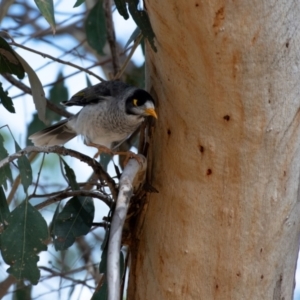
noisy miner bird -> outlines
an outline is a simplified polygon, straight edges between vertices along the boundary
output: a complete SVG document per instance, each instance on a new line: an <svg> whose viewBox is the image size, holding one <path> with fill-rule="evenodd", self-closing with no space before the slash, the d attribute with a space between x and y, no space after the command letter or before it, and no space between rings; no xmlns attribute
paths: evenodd
<svg viewBox="0 0 300 300"><path fill-rule="evenodd" d="M83 135L85 145L96 147L98 151L94 157L96 157L102 152L113 154L120 154L120 152L113 152L113 150L129 137L139 126L148 115L157 118L155 110L154 100L148 92L120 81L106 81L84 89L75 94L70 100L63 103L66 106L82 106L83 108L75 115L59 122L34 134L29 137L36 146L48 146L64 144L73 138L78 135ZM130 157L135 157L133 153Z"/></svg>

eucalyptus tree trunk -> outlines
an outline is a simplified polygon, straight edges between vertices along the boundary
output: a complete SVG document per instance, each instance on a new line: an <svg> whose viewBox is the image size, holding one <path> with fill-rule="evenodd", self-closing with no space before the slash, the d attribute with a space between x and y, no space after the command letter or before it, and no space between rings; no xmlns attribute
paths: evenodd
<svg viewBox="0 0 300 300"><path fill-rule="evenodd" d="M196 0L190 1L152 0L145 3L157 40L158 53L147 48L148 87L157 94L159 119L156 124L151 149L152 163L151 172L152 184L160 193L148 195L145 212L137 221L132 247L132 258L128 300L205 299L292 299L296 264L299 245L300 213L299 178L300 166L300 1L242 0L238 1Z"/></svg>

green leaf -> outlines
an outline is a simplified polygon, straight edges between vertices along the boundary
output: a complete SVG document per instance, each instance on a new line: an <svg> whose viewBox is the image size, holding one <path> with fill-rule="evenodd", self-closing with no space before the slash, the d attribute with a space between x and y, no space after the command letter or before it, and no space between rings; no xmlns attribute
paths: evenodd
<svg viewBox="0 0 300 300"><path fill-rule="evenodd" d="M98 291L96 290L91 299L92 300L107 300L108 298L108 287L107 280L105 277L102 285Z"/></svg>
<svg viewBox="0 0 300 300"><path fill-rule="evenodd" d="M129 18L128 9L127 11L126 1L124 0L115 0L115 4L118 11L120 15L124 17L125 21L126 20Z"/></svg>
<svg viewBox="0 0 300 300"><path fill-rule="evenodd" d="M37 262L39 261L38 252L47 250L46 241L48 237L47 223L42 216L39 211L34 208L28 201L24 201L12 211L8 219L8 226L1 235L2 251L3 260L11 267L6 271L18 280L25 279L29 280L32 284L37 285L40 276L40 272L37 266Z"/></svg>
<svg viewBox="0 0 300 300"><path fill-rule="evenodd" d="M4 191L1 185L0 188L0 224L7 224L7 221L10 213L6 198Z"/></svg>
<svg viewBox="0 0 300 300"><path fill-rule="evenodd" d="M46 100L45 95L42 84L41 83L38 77L35 72L29 65L18 53L14 52L16 56L17 56L23 67L28 75L28 77L31 87L33 100L38 113L38 115L41 121L42 121L46 124L47 122L45 117L46 109Z"/></svg>
<svg viewBox="0 0 300 300"><path fill-rule="evenodd" d="M88 76L86 74L86 79L87 87L91 87L92 85L92 84Z"/></svg>
<svg viewBox="0 0 300 300"><path fill-rule="evenodd" d="M53 231L56 238L54 240L54 245L56 250L64 250L68 248L75 242L75 238L88 233L92 225L95 210L94 205L92 198L88 197L72 197L66 204L62 211L58 215L54 222Z"/></svg>
<svg viewBox="0 0 300 300"><path fill-rule="evenodd" d="M106 54L102 51L106 43L106 29L105 16L103 6L103 1L99 0L89 13L85 22L85 28L87 40L89 45L95 50L96 50L99 55L104 55Z"/></svg>
<svg viewBox="0 0 300 300"><path fill-rule="evenodd" d="M17 164L19 168L21 178L21 182L22 182L24 188L24 192L27 193L28 188L31 184L33 179L32 176L32 171L30 163L26 155L24 155L17 159ZM15 140L15 146L16 152L20 151L21 149L17 142Z"/></svg>
<svg viewBox="0 0 300 300"><path fill-rule="evenodd" d="M106 246L103 250L101 256L101 260L99 266L99 273L102 274L106 274L107 272L107 262L108 250L108 246Z"/></svg>
<svg viewBox="0 0 300 300"><path fill-rule="evenodd" d="M12 99L8 96L8 92L3 90L2 84L0 81L0 102L9 112L14 113L15 113L15 111Z"/></svg>
<svg viewBox="0 0 300 300"><path fill-rule="evenodd" d="M17 75L18 79L23 79L25 75L23 66L16 55L14 51L6 41L1 36L0 38L0 73L8 73Z"/></svg>
<svg viewBox="0 0 300 300"><path fill-rule="evenodd" d="M140 44L141 46L142 52L145 58L145 41L144 37L143 37Z"/></svg>
<svg viewBox="0 0 300 300"><path fill-rule="evenodd" d="M140 35L141 31L142 30L138 27L136 27L136 28L131 35L126 44L124 48L126 49L131 43L135 41L138 36Z"/></svg>
<svg viewBox="0 0 300 300"><path fill-rule="evenodd" d="M26 142L27 146L32 145L34 145L33 144L30 139L27 138L34 133L35 133L45 128L45 126L43 122L38 118L38 114L36 113L35 113L33 114L33 118L31 122L28 126L27 129L27 133Z"/></svg>
<svg viewBox="0 0 300 300"><path fill-rule="evenodd" d="M78 184L76 180L76 176L74 172L65 161L61 158L62 161L64 166L65 172L65 174L68 179L69 184L71 187L73 191L78 190L80 189Z"/></svg>
<svg viewBox="0 0 300 300"><path fill-rule="evenodd" d="M60 203L59 203L56 208L51 222L49 226L49 231L50 235L53 240L55 239L54 229L54 225L59 213L59 211Z"/></svg>
<svg viewBox="0 0 300 300"><path fill-rule="evenodd" d="M98 291L96 290L91 300L107 300L108 296L108 292L107 277L106 278L107 270L107 263L108 247L105 247L102 252L101 256L101 260L99 266L99 273L104 275L104 278L103 283L99 290Z"/></svg>
<svg viewBox="0 0 300 300"><path fill-rule="evenodd" d="M53 34L55 34L56 31L55 26L54 9L53 0L35 0L35 2L41 13L49 24L51 26Z"/></svg>
<svg viewBox="0 0 300 300"><path fill-rule="evenodd" d="M75 290L77 290L77 286L74 282L70 287L69 292L67 298L68 299L75 299L71 296L74 294ZM73 296L76 297L76 295Z"/></svg>
<svg viewBox="0 0 300 300"><path fill-rule="evenodd" d="M69 100L68 90L64 83L63 77L64 78L63 74L60 72L57 77L56 82L50 90L49 93L49 100L54 103L60 106L60 102ZM59 121L61 118L61 116L51 110L46 108L46 119L50 122L55 121Z"/></svg>
<svg viewBox="0 0 300 300"><path fill-rule="evenodd" d="M152 48L157 53L157 49L154 43L155 34L154 33L147 13L143 10L138 10L137 7L139 0L128 0L128 5L129 11L132 17L137 25L141 30L144 37L147 38Z"/></svg>
<svg viewBox="0 0 300 300"><path fill-rule="evenodd" d="M10 180L11 183L13 181L11 169L9 164L6 165L0 169L0 185L4 185L3 186L5 190L7 189L7 185L6 181L9 180ZM1 134L0 135L0 161L8 156L8 152L7 151L4 147L4 140Z"/></svg>
<svg viewBox="0 0 300 300"><path fill-rule="evenodd" d="M84 0L77 0L73 7L74 8L79 6L86 1Z"/></svg>
<svg viewBox="0 0 300 300"><path fill-rule="evenodd" d="M75 238L80 236L85 235L89 232L92 225L94 219L95 209L93 199L90 197L72 197L67 203L63 209L59 214L58 211L58 206L55 212L52 223L51 228L51 236L53 236L54 244L56 250L64 250L72 246L75 241ZM65 171L65 174L68 179L69 184L74 191L79 190L79 186L76 180L76 177L74 172L65 161L61 159L63 163Z"/></svg>
<svg viewBox="0 0 300 300"><path fill-rule="evenodd" d="M124 255L122 251L120 251L120 278L121 280L123 276L125 271L125 262Z"/></svg>

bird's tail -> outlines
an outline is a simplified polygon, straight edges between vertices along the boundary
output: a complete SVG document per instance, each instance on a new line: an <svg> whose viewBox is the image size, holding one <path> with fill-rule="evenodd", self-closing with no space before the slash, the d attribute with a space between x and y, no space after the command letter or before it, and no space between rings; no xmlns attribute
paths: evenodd
<svg viewBox="0 0 300 300"><path fill-rule="evenodd" d="M36 146L46 146L59 145L64 144L73 138L78 134L68 126L68 118L57 123L31 135L29 138L33 143Z"/></svg>

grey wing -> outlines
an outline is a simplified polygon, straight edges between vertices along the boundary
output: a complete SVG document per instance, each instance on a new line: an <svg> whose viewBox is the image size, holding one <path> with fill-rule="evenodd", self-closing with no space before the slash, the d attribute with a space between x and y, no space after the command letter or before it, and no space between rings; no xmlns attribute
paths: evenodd
<svg viewBox="0 0 300 300"><path fill-rule="evenodd" d="M98 103L105 100L109 99L110 97L114 97L121 93L125 90L130 87L130 86L123 82L119 81L105 81L107 82L102 82L93 86L88 87L80 91L71 97L71 99L62 103L66 106L85 106L89 104Z"/></svg>

